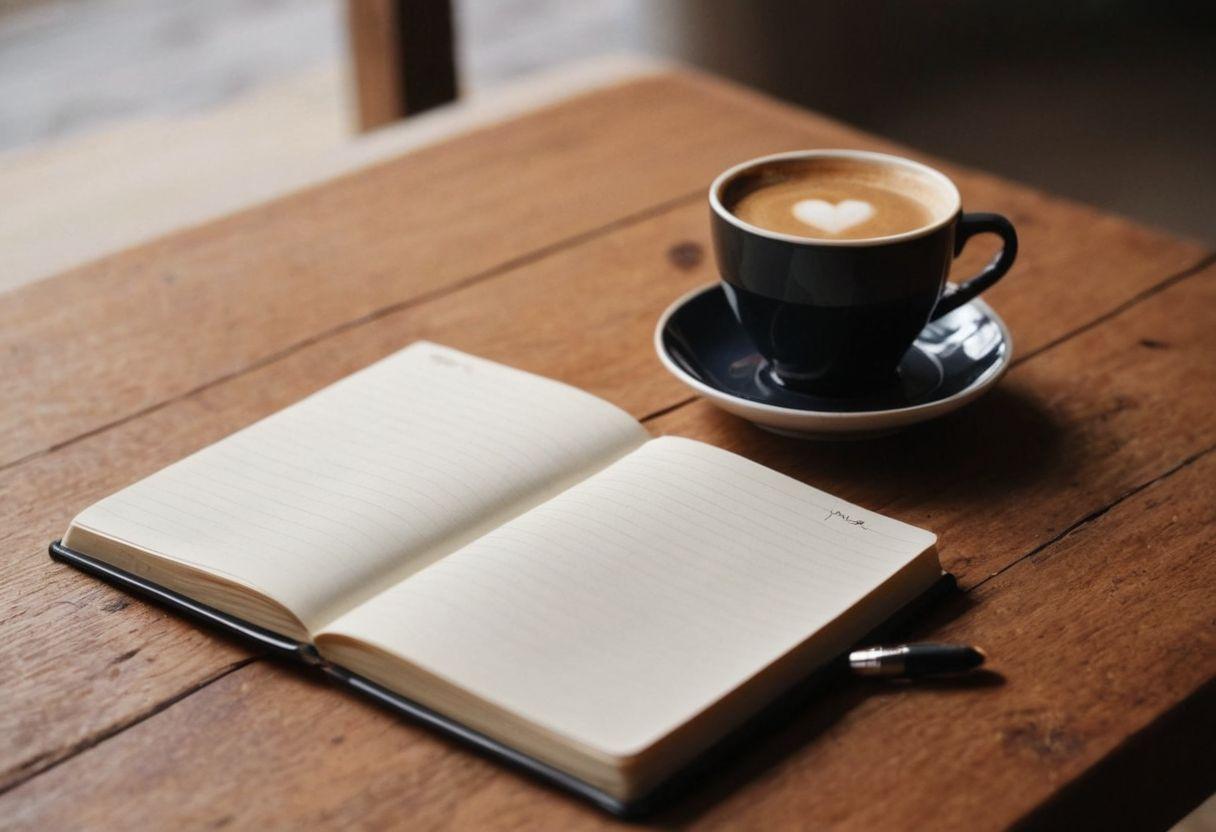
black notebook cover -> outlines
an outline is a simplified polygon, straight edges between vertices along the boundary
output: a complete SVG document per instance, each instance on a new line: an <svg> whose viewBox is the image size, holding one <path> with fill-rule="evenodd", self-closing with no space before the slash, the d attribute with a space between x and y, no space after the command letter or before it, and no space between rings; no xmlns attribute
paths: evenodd
<svg viewBox="0 0 1216 832"><path fill-rule="evenodd" d="M845 657L816 670L752 718L716 742L682 770L645 796L625 802L583 781L345 669L321 659L313 647L243 621L125 571L63 546L59 540L49 546L51 557L130 592L149 599L204 624L230 632L274 655L317 667L331 679L395 711L554 786L578 796L619 817L638 817L669 803L737 745L769 728L806 702L807 696L832 677L845 672ZM946 572L936 584L857 643L862 646L890 639L936 601L958 590L954 577Z"/></svg>

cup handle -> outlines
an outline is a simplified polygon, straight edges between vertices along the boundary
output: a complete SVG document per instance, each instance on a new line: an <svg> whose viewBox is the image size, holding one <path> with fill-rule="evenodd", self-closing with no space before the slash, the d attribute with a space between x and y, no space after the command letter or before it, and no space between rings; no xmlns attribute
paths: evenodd
<svg viewBox="0 0 1216 832"><path fill-rule="evenodd" d="M956 233L954 257L958 256L969 239L977 234L990 233L998 235L1003 240L1003 247L980 273L941 297L929 320L935 320L965 304L996 283L1011 267L1016 257L1018 246L1017 234L1011 222L1003 216L993 213L965 213L960 217Z"/></svg>

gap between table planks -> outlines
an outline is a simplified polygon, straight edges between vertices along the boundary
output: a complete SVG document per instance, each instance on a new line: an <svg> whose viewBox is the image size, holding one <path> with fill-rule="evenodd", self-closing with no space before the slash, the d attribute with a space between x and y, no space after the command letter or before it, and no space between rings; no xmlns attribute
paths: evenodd
<svg viewBox="0 0 1216 832"><path fill-rule="evenodd" d="M240 647L204 636L139 604L117 621L106 607L123 603L119 597L68 572L48 572L41 549L83 505L418 337L432 337L587 387L642 416L683 400L683 391L660 370L649 353L649 329L658 310L686 287L713 277L704 257L705 225L699 194L693 201L671 200L525 257L513 268L497 268L434 292L431 301L396 304L354 323L347 322L253 365L273 372L236 371L153 406L157 417L90 431L37 464L10 469L9 481L20 487L8 518L10 544L21 555L3 565L21 614L10 618L8 645L30 680L20 685L6 721L20 740L9 747L5 779L20 779L139 718L245 657ZM970 203L1005 210L1018 222L1027 243L1015 277L991 295L1013 326L1022 349L1036 349L1161 286L1163 275L1198 256L1196 248L1089 209L964 171L962 185ZM822 121L711 83L681 78L662 82L719 109L743 107L770 139L783 124L801 124L806 145L824 139ZM224 235L234 233L226 220L221 229L185 232L186 243L168 241L131 253L139 263L154 254L175 266L179 249L200 236L225 252ZM85 303L92 275L86 270L61 279ZM103 602L77 610L64 597L75 590ZM159 326L158 305L191 304L169 288L151 310ZM535 312L505 321L494 313L505 306ZM81 688L95 691L88 701L72 694ZM105 260L97 267L102 275L118 267ZM163 358L175 366L182 358L172 352ZM654 96L653 85L641 85L644 96ZM223 340L223 334L204 330L207 338ZM960 269L975 267L978 251ZM96 440L87 453L75 447Z"/></svg>
<svg viewBox="0 0 1216 832"><path fill-rule="evenodd" d="M1045 353L1016 368L1004 384L1016 401L1022 394L1041 401L1027 406L1013 406L996 394L953 420L929 426L911 435L913 457L902 470L919 466L915 451L938 451L944 441L957 442L960 459L974 461L957 472L959 480L992 463L998 473L1009 473L1011 460L1019 460L1025 449L1001 450L1000 444L975 445L1005 421L1016 429L1028 412L1055 411L1056 419L1085 428L1074 431L1070 447L1094 450L1092 454L1074 453L1079 459L1065 459L1063 464L1087 463L1096 475L1106 446L1126 444L1149 424L1170 435L1184 435L1186 422L1205 426L1202 412L1169 409L1170 403L1161 396L1183 378L1198 386L1211 386L1211 372L1201 359L1213 349L1210 327L1174 329L1169 342L1157 341L1146 347L1147 335L1160 332L1176 308L1203 308L1214 300L1216 269L1173 284L1103 326L1097 327L1051 351L1068 352L1044 363ZM890 452L902 443L891 439L851 457L844 446L819 446L791 443L748 428L698 402L653 421L653 428L695 436L727 446L857 500L857 481L887 483L898 470L886 471L884 477L873 477L875 461L898 458ZM1034 501L1051 500L1051 495L1021 494L1015 486L1026 478L1016 476L1005 484L1013 489L1008 497L1020 500L1020 516L1033 517L1038 525L1051 519L1051 505L1040 510ZM1127 382L1092 399L1076 401L1066 392L1076 385L1086 389L1094 379L1114 375ZM962 525L963 540L983 537L982 526L966 520L976 512L963 502L963 522L928 509L948 529ZM1088 495L1088 503L1101 502L1127 489L1127 476L1098 483L1100 494ZM1147 460L1133 460L1133 475L1159 461L1155 456ZM947 559L947 566L966 574L966 558ZM1022 539L1022 527L1005 528L1011 544ZM926 491L934 491L946 478L929 476ZM874 491L869 492L871 505L885 501ZM943 553L952 552L947 534L943 534ZM855 479L848 476L850 467L863 468ZM1110 356L1095 364L1088 361L1091 355ZM1083 478L1092 472L1078 466L1077 474ZM939 468L938 473L951 475L953 469ZM910 512L921 510L914 498ZM899 497L899 485L887 489ZM1140 404L1160 403L1146 410Z"/></svg>
<svg viewBox="0 0 1216 832"><path fill-rule="evenodd" d="M177 402L141 420L104 432L6 473L18 512L7 519L22 557L4 564L5 582L26 614L12 618L6 645L31 680L16 687L17 706L5 716L19 740L10 747L9 779L18 779L58 759L94 736L104 736L241 658L244 651L222 640L209 639L185 624L139 604L117 621L105 607L120 602L114 592L45 562L43 546L85 504L418 337L431 337L576 383L609 397L640 417L684 399L684 391L663 372L649 352L648 334L658 310L687 286L709 279L711 265L667 258L672 241L702 238L704 220L699 208L690 205L442 299L399 312ZM1015 294L1005 314L1031 350L1090 323L1067 304L1052 301L1043 315L1019 303ZM1131 285L1105 277L1106 304L1126 304L1178 279L1149 283L1147 270L1125 278ZM1051 271L1062 263L1044 248L1039 258L1029 254L1020 281L1024 290L1040 284L1047 293L1059 287ZM493 308L535 308L550 322L541 331L528 318L497 320L494 327L477 326ZM66 587L100 600L78 610L64 600ZM575 283L567 275L590 259L603 269ZM579 307L578 298L588 292L602 301ZM91 687L96 695L85 701L73 692ZM558 309L581 308L581 314L561 318ZM628 278L632 292L612 292ZM1093 507L1087 503L1074 509L1079 516ZM123 659L140 650L140 662ZM554 344L576 345L559 352Z"/></svg>
<svg viewBox="0 0 1216 832"><path fill-rule="evenodd" d="M739 158L805 142L809 128L819 143L877 142L829 120L809 117L800 125L774 106L768 115L727 108L716 84L687 75L647 79L588 95L379 164L328 183L113 256L12 293L0 307L0 373L14 385L0 415L0 464L21 459L263 362L322 335L517 265L677 201L695 199L715 172ZM78 398L89 386L106 392L85 409Z"/></svg>
<svg viewBox="0 0 1216 832"><path fill-rule="evenodd" d="M173 398L243 372L332 333L501 272L676 204L698 204L712 175L740 158L788 147L843 145L907 152L897 145L697 75L664 75L596 93L372 167L309 190L116 255L6 295L0 307L0 372L13 386L0 409L0 464L9 464L147 411ZM1156 278L1191 264L1203 249L954 165L942 164L958 180L968 206L1006 211L1025 233L1035 221L1058 223L1043 232L1055 243L1106 232L1123 236L1117 254L1154 264ZM1095 261L1073 269L1124 268L1123 262L1097 255ZM1100 289L1093 297L1069 296L1076 308L1103 300ZM1071 209L1056 217L1043 203ZM88 407L81 406L82 390L94 393Z"/></svg>
<svg viewBox="0 0 1216 832"><path fill-rule="evenodd" d="M1195 249L1136 228L1122 221L1104 217L1090 210L1057 202L1028 192L1004 188L999 184L977 176L975 188L983 189L986 185L1001 205L985 204L981 207L997 207L1015 215L1015 221L1028 226L1031 234L1044 236L1038 266L1030 259L1028 275L1038 275L1036 291L1042 291L1044 309L1040 312L1025 294L994 295L994 301L1014 326L1020 345L1028 343L1031 349L1038 349L1095 320L1095 313L1109 315L1112 308L1128 303L1161 285L1165 271L1152 271L1168 264L1172 267L1195 255ZM251 390L253 378L239 379L240 372L229 379L173 401L162 413L187 404L169 415L188 419L176 439L179 443L197 447L339 375L419 335L437 336L433 333L453 333L476 325L479 321L454 301L442 307L438 299L428 304L391 310L355 330L348 329L338 332L326 345L333 351L346 346L352 351L342 356L321 355L325 350L308 348L293 351L282 361L262 361L262 367L277 369L270 378L270 391ZM656 400L677 388L654 367L638 362L639 355L650 361L645 350L632 350L630 356L622 362L604 362L602 349L608 339L598 339L573 355L548 358L553 346L586 329L588 320L576 318L572 321L537 326L511 327L480 339L484 353L547 372L545 365L560 364L556 373L619 401L641 416L647 411L640 408L651 395ZM218 652L230 654L217 664L206 660L200 668L185 656L175 659L172 654L178 651L189 652L189 638L182 633L190 628L172 620L158 622L161 635L167 635L163 650L159 649L157 633L147 631L140 621L125 637L111 631L119 628L103 624L113 613L106 613L85 624L77 617L67 616L74 626L63 629L64 619L58 620L60 636L73 632L82 637L79 644L65 644L45 658L58 663L79 657L86 643L95 644L98 636L109 641L106 648L125 646L123 651L103 652L97 659L107 659L105 673L112 673L115 667L132 666L134 657L123 658L133 649L146 651L142 659L151 658L163 663L153 671L134 674L144 705L154 708L164 703L168 690L180 695L185 678L194 683L224 669L226 661L237 661L245 653L229 644L219 643ZM638 278L637 270L656 269L654 263L670 243L686 239L703 240L703 218L698 206L678 199L644 215L634 223L616 223L603 235L581 240L576 248L566 250L559 247L542 261L524 263L530 273L548 264L548 289L568 275L571 269L586 269L586 245L603 242L609 256L607 286L593 288L591 295L599 299L610 294L623 273ZM59 453L72 452L44 471L45 478L40 480L43 496L57 488L71 487L73 473L92 477L50 510L59 512L57 518L43 512L35 526L47 526L49 517L61 528L72 510L116 487L97 482L98 478L117 475L119 485L133 477L151 470L186 451L179 448L149 449L145 432L159 426L154 424L140 425L140 420L90 438L100 440L111 463L121 470L96 470L96 447L93 460L66 447ZM622 323L628 333L647 329L657 311L650 303L664 303L686 285L707 278L707 266L702 262L684 270L669 265L664 272L673 272L671 283L654 281L660 288L673 290L661 299L656 290L648 293L646 309L624 304L611 308L597 318L602 323ZM688 231L669 236L670 227L659 229L657 245L645 250L650 260L632 257L623 249L637 242L632 232L648 229L650 225L677 216L687 224ZM132 678L121 672L107 683L103 674L87 675L87 671L102 668L87 668L83 680L60 677L43 668L42 682L63 688L67 682L80 681L101 687L100 694L107 693L106 688L122 697L129 689ZM124 723L111 712L100 720L104 725L91 724L81 732L79 723L68 726L68 733L76 728L79 742L87 742ZM109 594L108 603L118 603L113 593L97 587L86 589L80 585L81 576L58 574L53 592L69 587L78 592ZM1095 280L1089 271L1062 293L1057 285L1048 285L1047 277L1058 277L1059 272L1076 273L1084 269L1109 270ZM504 271L485 276L484 281L498 292L507 291L521 275ZM230 421L214 420L209 424L197 410L205 410L217 398L226 409L224 416ZM1065 253L1066 247L1051 244L1067 228L1072 228L1080 246ZM71 707L64 716L81 720L82 711L97 704L94 699ZM201 650L216 651L216 640L203 637L194 641ZM39 604L53 604L53 594L30 598L30 608L36 609ZM556 291L552 297L566 302L577 301L580 293ZM514 292L514 299L535 303L540 301L529 290ZM70 751L70 746L60 746L58 757L53 749L41 762L47 763ZM128 707L125 716L129 720L148 712ZM12 471L26 476L37 471L23 465ZM630 392L639 375L644 379L635 398ZM25 622L28 633L48 622ZM171 667L165 680L164 665L182 661L185 667ZM43 577L51 567L43 562L36 565ZM137 604L143 613L155 620L159 615ZM294 361L296 351L315 362ZM978 198L973 200L965 182L969 203L981 208ZM31 506L42 508L42 502L23 504L28 516ZM40 556L45 537L32 549ZM232 396L250 398L233 405ZM132 451L135 455L134 464L124 461ZM565 272L559 274L555 260L560 262ZM285 370L281 365L294 362L294 368ZM696 212L696 228L691 227L694 208ZM257 376L256 382L266 382L266 377L250 373ZM35 565L23 557L23 567ZM401 326L402 330L392 331L390 325ZM60 605L55 610L64 611L71 608ZM453 299L467 300L463 293L469 289ZM139 704L127 699L122 705ZM1024 217L1017 215L1019 211L1030 212ZM123 621L121 628L126 629L130 621ZM18 511L18 523L25 517ZM1028 342L1023 336L1023 330L1029 334ZM56 459L57 453L44 459ZM158 458L167 451L168 458ZM565 258L566 254L582 256ZM481 297L494 297L482 292ZM644 337L638 344L648 343Z"/></svg>
<svg viewBox="0 0 1216 832"><path fill-rule="evenodd" d="M1207 588L1216 577L1216 563L1203 555L1216 541L1216 506L1207 493L1216 474L1216 454L1200 454L1138 489L1064 539L1019 562L943 612L921 631L934 637L988 645L1004 678L1003 684L892 686L843 685L825 692L801 717L741 753L693 798L655 819L659 824L729 829L840 826L859 828L995 828L1031 818L1065 787L1083 784L1086 768L1121 756L1124 737L1151 730L1189 697L1199 696L1200 723L1170 725L1171 755L1165 783L1142 772L1082 814L1088 820L1165 825L1179 814L1178 800L1197 801L1195 769L1211 762L1210 730L1212 630L1195 626L1211 618ZM95 828L151 824L279 826L388 826L406 816L417 826L515 828L543 821L554 829L597 828L614 824L593 811L290 669L260 661L216 682L177 706L15 790L7 798L9 817L32 828ZM1136 649L1138 632L1151 628L1158 650ZM142 799L133 800L126 787L138 781ZM1172 600L1167 615L1157 603L1164 594ZM1198 653L1209 659L1202 665L1186 658Z"/></svg>

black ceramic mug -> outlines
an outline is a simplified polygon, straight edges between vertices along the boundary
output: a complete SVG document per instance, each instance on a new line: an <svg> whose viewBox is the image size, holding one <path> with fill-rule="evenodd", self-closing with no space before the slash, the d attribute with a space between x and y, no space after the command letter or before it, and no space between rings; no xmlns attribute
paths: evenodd
<svg viewBox="0 0 1216 832"><path fill-rule="evenodd" d="M768 381L817 394L855 395L893 381L900 360L925 325L970 301L1001 278L1011 266L1017 253L1017 236L1010 221L992 213L962 213L959 192L948 177L928 166L892 155L848 150L816 150L777 154L747 161L722 173L710 187L711 222L717 263L734 314L767 364ZM743 221L730 210L747 194L770 182L806 175L808 167L834 164L854 166L863 174L870 165L877 180L913 190L927 212L924 224L899 233L856 239L839 239L779 232ZM947 278L951 262L971 237L987 232L1001 237L1004 246L977 276L948 289Z"/></svg>

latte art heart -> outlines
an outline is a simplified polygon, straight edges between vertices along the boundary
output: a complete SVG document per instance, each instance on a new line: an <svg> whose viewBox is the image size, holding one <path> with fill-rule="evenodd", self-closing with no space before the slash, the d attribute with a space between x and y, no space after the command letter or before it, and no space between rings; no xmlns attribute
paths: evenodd
<svg viewBox="0 0 1216 832"><path fill-rule="evenodd" d="M822 199L803 199L793 205L792 212L796 219L803 223L832 234L839 234L871 218L875 212L874 207L869 202L855 199L846 199L834 205Z"/></svg>

